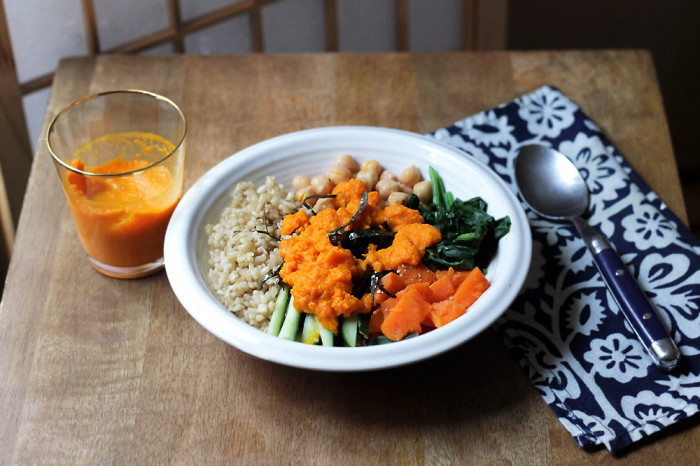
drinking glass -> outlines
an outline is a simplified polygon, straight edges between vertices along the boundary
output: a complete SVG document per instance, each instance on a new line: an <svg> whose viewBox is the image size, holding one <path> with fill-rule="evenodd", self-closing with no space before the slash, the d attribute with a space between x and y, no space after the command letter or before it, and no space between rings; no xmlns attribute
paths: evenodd
<svg viewBox="0 0 700 466"><path fill-rule="evenodd" d="M65 193L81 243L91 265L99 272L116 278L134 278L146 276L163 268L163 243L168 222L181 196L186 128L186 119L177 105L168 98L150 92L138 90L117 90L92 95L76 101L58 113L48 127L47 143Z"/></svg>

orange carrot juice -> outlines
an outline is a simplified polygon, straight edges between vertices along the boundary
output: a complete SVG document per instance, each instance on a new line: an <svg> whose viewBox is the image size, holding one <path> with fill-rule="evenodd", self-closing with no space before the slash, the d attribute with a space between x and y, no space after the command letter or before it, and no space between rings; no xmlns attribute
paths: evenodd
<svg viewBox="0 0 700 466"><path fill-rule="evenodd" d="M91 142L74 153L74 158L70 165L79 172L67 171L64 181L64 187L83 248L91 258L107 266L120 267L134 267L144 265L162 258L164 237L169 220L181 196L181 164L166 163L168 155L175 151L175 145L163 138L153 134L135 132L104 136ZM106 151L114 152L114 158L97 166L88 165L92 155Z"/></svg>

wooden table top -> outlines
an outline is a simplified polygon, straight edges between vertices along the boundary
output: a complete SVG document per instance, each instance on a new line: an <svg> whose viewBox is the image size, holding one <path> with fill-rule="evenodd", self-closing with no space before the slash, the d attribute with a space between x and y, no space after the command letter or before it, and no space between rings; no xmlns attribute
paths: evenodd
<svg viewBox="0 0 700 466"><path fill-rule="evenodd" d="M32 169L0 312L0 463L215 463L390 464L479 463L556 464L613 462L691 464L700 462L700 425L692 418L630 448L621 458L612 457L605 449L582 450L565 430L491 330L462 346L431 360L400 368L360 374L322 373L285 367L253 358L218 340L192 319L175 298L164 272L139 280L116 280L99 275L87 264L46 146L40 144ZM556 86L582 107L658 194L686 222L686 214L662 102L649 52L627 51L262 55L214 57L180 56L155 57L109 56L63 60L55 77L45 125L58 110L83 95L115 88L141 88L164 94L180 104L189 121L185 189L221 159L255 142L291 131L330 125L378 125L425 133L513 99L546 84Z"/></svg>

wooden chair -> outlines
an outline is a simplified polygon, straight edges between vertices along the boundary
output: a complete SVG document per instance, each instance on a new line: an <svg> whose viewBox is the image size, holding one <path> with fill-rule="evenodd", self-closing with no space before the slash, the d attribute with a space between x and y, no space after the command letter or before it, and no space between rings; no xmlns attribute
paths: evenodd
<svg viewBox="0 0 700 466"><path fill-rule="evenodd" d="M22 97L50 86L53 78L52 73L22 83L18 83L4 8L0 1L0 142L0 238L0 278L4 277L12 249L15 228L17 224L32 160L32 151L22 106ZM284 0L244 0L194 19L182 21L179 0L167 0L169 27L111 49L105 49L100 45L94 0L81 0L88 51L90 55L109 53L137 53L161 44L171 43L175 53L185 53L184 38L188 35L240 15L248 15L250 23L250 41L253 53L262 53L266 51L261 10L264 6ZM505 21L507 0L461 0L461 49L466 50L505 48ZM410 47L410 9L409 0L394 0L396 32L396 51L407 51ZM331 52L339 50L338 15L337 0L323 0L323 20L325 31L325 50Z"/></svg>
<svg viewBox="0 0 700 466"><path fill-rule="evenodd" d="M0 280L4 281L14 241L14 232L18 219L32 161L31 147L22 104L22 95L17 78L3 4L0 3L0 190Z"/></svg>

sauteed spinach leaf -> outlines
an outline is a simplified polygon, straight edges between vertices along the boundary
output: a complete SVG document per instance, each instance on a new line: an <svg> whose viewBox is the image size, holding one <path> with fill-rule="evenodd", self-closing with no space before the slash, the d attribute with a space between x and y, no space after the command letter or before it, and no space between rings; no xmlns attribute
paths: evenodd
<svg viewBox="0 0 700 466"><path fill-rule="evenodd" d="M436 171L430 166L430 176L434 191L433 202L421 205L418 198L412 195L407 202L408 207L417 208L427 223L431 224L441 231L442 239L437 245L427 249L423 261L434 264L441 268L448 267L469 270L478 267L484 271L496 253L498 241L509 232L511 224L510 218L506 216L498 220L487 213L488 204L478 196L468 200L454 199L453 195L445 190L443 181Z"/></svg>

